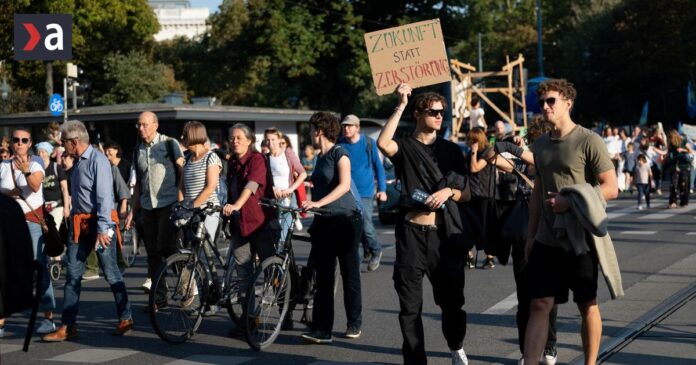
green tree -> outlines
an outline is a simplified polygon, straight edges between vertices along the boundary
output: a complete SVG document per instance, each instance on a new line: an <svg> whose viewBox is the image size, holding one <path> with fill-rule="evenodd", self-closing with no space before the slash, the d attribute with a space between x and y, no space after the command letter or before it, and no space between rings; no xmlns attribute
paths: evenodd
<svg viewBox="0 0 696 365"><path fill-rule="evenodd" d="M131 51L127 55L119 54L110 54L104 58L104 81L109 88L108 92L101 95L95 101L101 104L134 103L146 103L159 101L162 96L178 87L173 80L171 71L164 65L160 63L152 63L144 53L136 51Z"/></svg>

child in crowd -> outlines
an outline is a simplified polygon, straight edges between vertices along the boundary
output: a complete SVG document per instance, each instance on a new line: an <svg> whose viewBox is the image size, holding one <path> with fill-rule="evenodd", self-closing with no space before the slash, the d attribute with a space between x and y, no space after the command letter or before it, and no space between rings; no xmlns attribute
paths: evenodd
<svg viewBox="0 0 696 365"><path fill-rule="evenodd" d="M636 160L638 155L635 150L634 143L628 143L626 146L626 150L624 153L624 167L623 171L625 179L625 185L629 192L633 193L633 182L632 175L636 165Z"/></svg>
<svg viewBox="0 0 696 365"><path fill-rule="evenodd" d="M640 154L637 158L637 163L634 170L634 183L638 191L638 203L637 210L643 210L644 208L642 204L643 195L645 198L646 206L649 210L650 206L650 183L653 176L646 155Z"/></svg>

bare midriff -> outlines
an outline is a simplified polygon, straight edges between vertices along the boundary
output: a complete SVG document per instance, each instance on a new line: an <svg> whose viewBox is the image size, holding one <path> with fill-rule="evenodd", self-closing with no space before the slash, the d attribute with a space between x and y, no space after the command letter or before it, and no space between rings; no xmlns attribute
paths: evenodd
<svg viewBox="0 0 696 365"><path fill-rule="evenodd" d="M421 225L435 225L443 223L443 217L437 212L416 211L410 211L406 214L405 219L410 222Z"/></svg>

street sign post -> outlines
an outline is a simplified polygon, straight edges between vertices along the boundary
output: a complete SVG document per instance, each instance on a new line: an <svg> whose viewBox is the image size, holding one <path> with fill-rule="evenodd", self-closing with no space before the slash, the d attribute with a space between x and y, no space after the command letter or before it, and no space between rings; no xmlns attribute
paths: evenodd
<svg viewBox="0 0 696 365"><path fill-rule="evenodd" d="M59 94L56 93L51 96L49 103L49 110L53 116L59 116L64 113L65 109L66 110L64 101L63 97Z"/></svg>

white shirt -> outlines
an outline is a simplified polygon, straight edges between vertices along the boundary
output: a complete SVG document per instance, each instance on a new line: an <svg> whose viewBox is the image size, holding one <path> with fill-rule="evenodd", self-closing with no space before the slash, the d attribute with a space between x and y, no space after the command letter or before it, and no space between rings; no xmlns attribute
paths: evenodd
<svg viewBox="0 0 696 365"><path fill-rule="evenodd" d="M274 188L278 190L284 190L289 188L290 174L290 167L284 152L277 156L270 155L270 166L274 184Z"/></svg>
<svg viewBox="0 0 696 365"><path fill-rule="evenodd" d="M469 120L470 129L472 129L476 127L485 127L483 120L483 117L485 113L483 108L479 107L470 111Z"/></svg>
<svg viewBox="0 0 696 365"><path fill-rule="evenodd" d="M15 184L20 189L21 194L31 207L29 207L21 198L16 198L16 200L20 205L25 214L42 206L44 202L43 195L43 187L41 186L37 192L33 192L29 186L23 173L14 167L14 183L12 176L12 160L5 160L0 165L0 192L9 195L11 191L15 188ZM33 173L37 171L45 172L40 163L33 159L30 163L30 172Z"/></svg>

